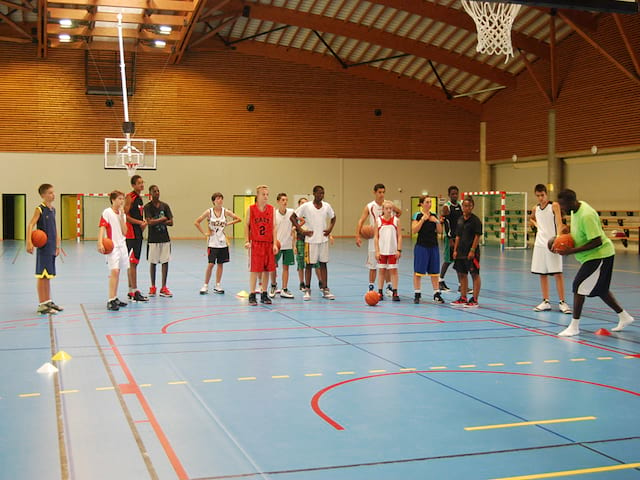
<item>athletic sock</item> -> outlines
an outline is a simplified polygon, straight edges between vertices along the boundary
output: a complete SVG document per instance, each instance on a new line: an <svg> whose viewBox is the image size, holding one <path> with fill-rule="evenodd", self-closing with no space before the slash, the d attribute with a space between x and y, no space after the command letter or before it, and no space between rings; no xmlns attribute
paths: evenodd
<svg viewBox="0 0 640 480"><path fill-rule="evenodd" d="M562 331L558 333L558 336L572 336L577 335L580 333L579 326L580 319L573 318L570 323L569 326Z"/></svg>
<svg viewBox="0 0 640 480"><path fill-rule="evenodd" d="M629 313L624 310L621 311L623 312L618 313L618 315L619 321L617 326L613 328L612 327L612 331L619 331L623 330L623 329L634 321L634 317L632 317Z"/></svg>

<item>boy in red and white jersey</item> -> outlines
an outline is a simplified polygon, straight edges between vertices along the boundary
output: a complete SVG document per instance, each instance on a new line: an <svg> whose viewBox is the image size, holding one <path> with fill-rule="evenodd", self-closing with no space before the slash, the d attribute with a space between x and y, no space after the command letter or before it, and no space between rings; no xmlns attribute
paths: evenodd
<svg viewBox="0 0 640 480"><path fill-rule="evenodd" d="M109 297L106 309L116 311L121 307L125 307L128 303L120 301L117 297L120 270L128 271L129 265L129 259L125 236L127 232L126 217L124 210L125 197L124 193L116 190L110 193L109 197L111 202L111 207L104 210L99 223L99 231L97 248L99 252L105 254L105 249L103 243L105 237L110 238L113 242L114 248L107 256L107 263L110 271L109 282Z"/></svg>
<svg viewBox="0 0 640 480"><path fill-rule="evenodd" d="M392 301L400 301L397 290L398 284L398 267L397 262L401 256L402 246L402 239L401 230L399 226L398 218L394 213L394 206L393 202L386 200L383 204L383 215L377 218L374 233L375 253L378 264L378 283L380 299L383 300L383 291L385 272L388 271L392 286Z"/></svg>

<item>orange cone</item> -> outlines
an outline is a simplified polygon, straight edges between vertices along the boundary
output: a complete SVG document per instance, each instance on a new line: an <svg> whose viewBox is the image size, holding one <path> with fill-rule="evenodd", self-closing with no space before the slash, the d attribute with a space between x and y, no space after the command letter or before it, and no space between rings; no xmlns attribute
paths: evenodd
<svg viewBox="0 0 640 480"><path fill-rule="evenodd" d="M608 330L604 328L601 328L593 332L597 335L610 336L611 334Z"/></svg>

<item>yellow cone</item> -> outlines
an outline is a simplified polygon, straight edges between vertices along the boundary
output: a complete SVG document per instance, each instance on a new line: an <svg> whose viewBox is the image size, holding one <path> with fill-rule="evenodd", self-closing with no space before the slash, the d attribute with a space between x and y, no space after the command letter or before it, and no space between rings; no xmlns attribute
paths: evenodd
<svg viewBox="0 0 640 480"><path fill-rule="evenodd" d="M242 290L236 294L237 297L242 298L247 298L249 295L246 291Z"/></svg>
<svg viewBox="0 0 640 480"><path fill-rule="evenodd" d="M52 358L52 362L53 361L69 360L72 358L71 355L70 355L64 351L60 350L62 351L57 352Z"/></svg>

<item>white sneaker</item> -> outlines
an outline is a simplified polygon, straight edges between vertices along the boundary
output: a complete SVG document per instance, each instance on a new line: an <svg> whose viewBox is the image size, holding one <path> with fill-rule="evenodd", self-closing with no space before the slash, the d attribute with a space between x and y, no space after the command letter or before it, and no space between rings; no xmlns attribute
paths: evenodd
<svg viewBox="0 0 640 480"><path fill-rule="evenodd" d="M391 284L388 284L385 291L385 295L388 297L392 297L393 295L393 289Z"/></svg>
<svg viewBox="0 0 640 480"><path fill-rule="evenodd" d="M208 285L206 284L204 284L202 288L201 288L199 292L201 295L208 294Z"/></svg>
<svg viewBox="0 0 640 480"><path fill-rule="evenodd" d="M225 292L225 291L220 285L216 285L213 290L215 294L224 294Z"/></svg>
<svg viewBox="0 0 640 480"><path fill-rule="evenodd" d="M539 312L543 311L547 311L551 310L551 306L548 300L543 300L543 302L542 302L533 309L534 311Z"/></svg>
<svg viewBox="0 0 640 480"><path fill-rule="evenodd" d="M269 289L268 291L268 295L270 298L274 298L276 296L277 286L272 284Z"/></svg>
<svg viewBox="0 0 640 480"><path fill-rule="evenodd" d="M311 300L311 296L310 289L305 289L304 293L303 298L304 301L308 301Z"/></svg>
<svg viewBox="0 0 640 480"><path fill-rule="evenodd" d="M617 326L613 328L612 327L612 331L620 331L624 329L624 328L634 322L634 318L629 314L625 311L624 311L619 314L619 322Z"/></svg>
<svg viewBox="0 0 640 480"><path fill-rule="evenodd" d="M325 288L322 292L322 297L329 300L335 300L335 295L332 294L329 288Z"/></svg>
<svg viewBox="0 0 640 480"><path fill-rule="evenodd" d="M283 298L294 298L294 295L287 289L283 289L280 293L280 297Z"/></svg>
<svg viewBox="0 0 640 480"><path fill-rule="evenodd" d="M567 328L557 334L559 336L574 336L579 334L580 333L579 326L579 320L573 319L572 320Z"/></svg>
<svg viewBox="0 0 640 480"><path fill-rule="evenodd" d="M572 312L571 308L569 306L565 301L561 301L560 303L559 301L559 310L564 314L571 314Z"/></svg>

